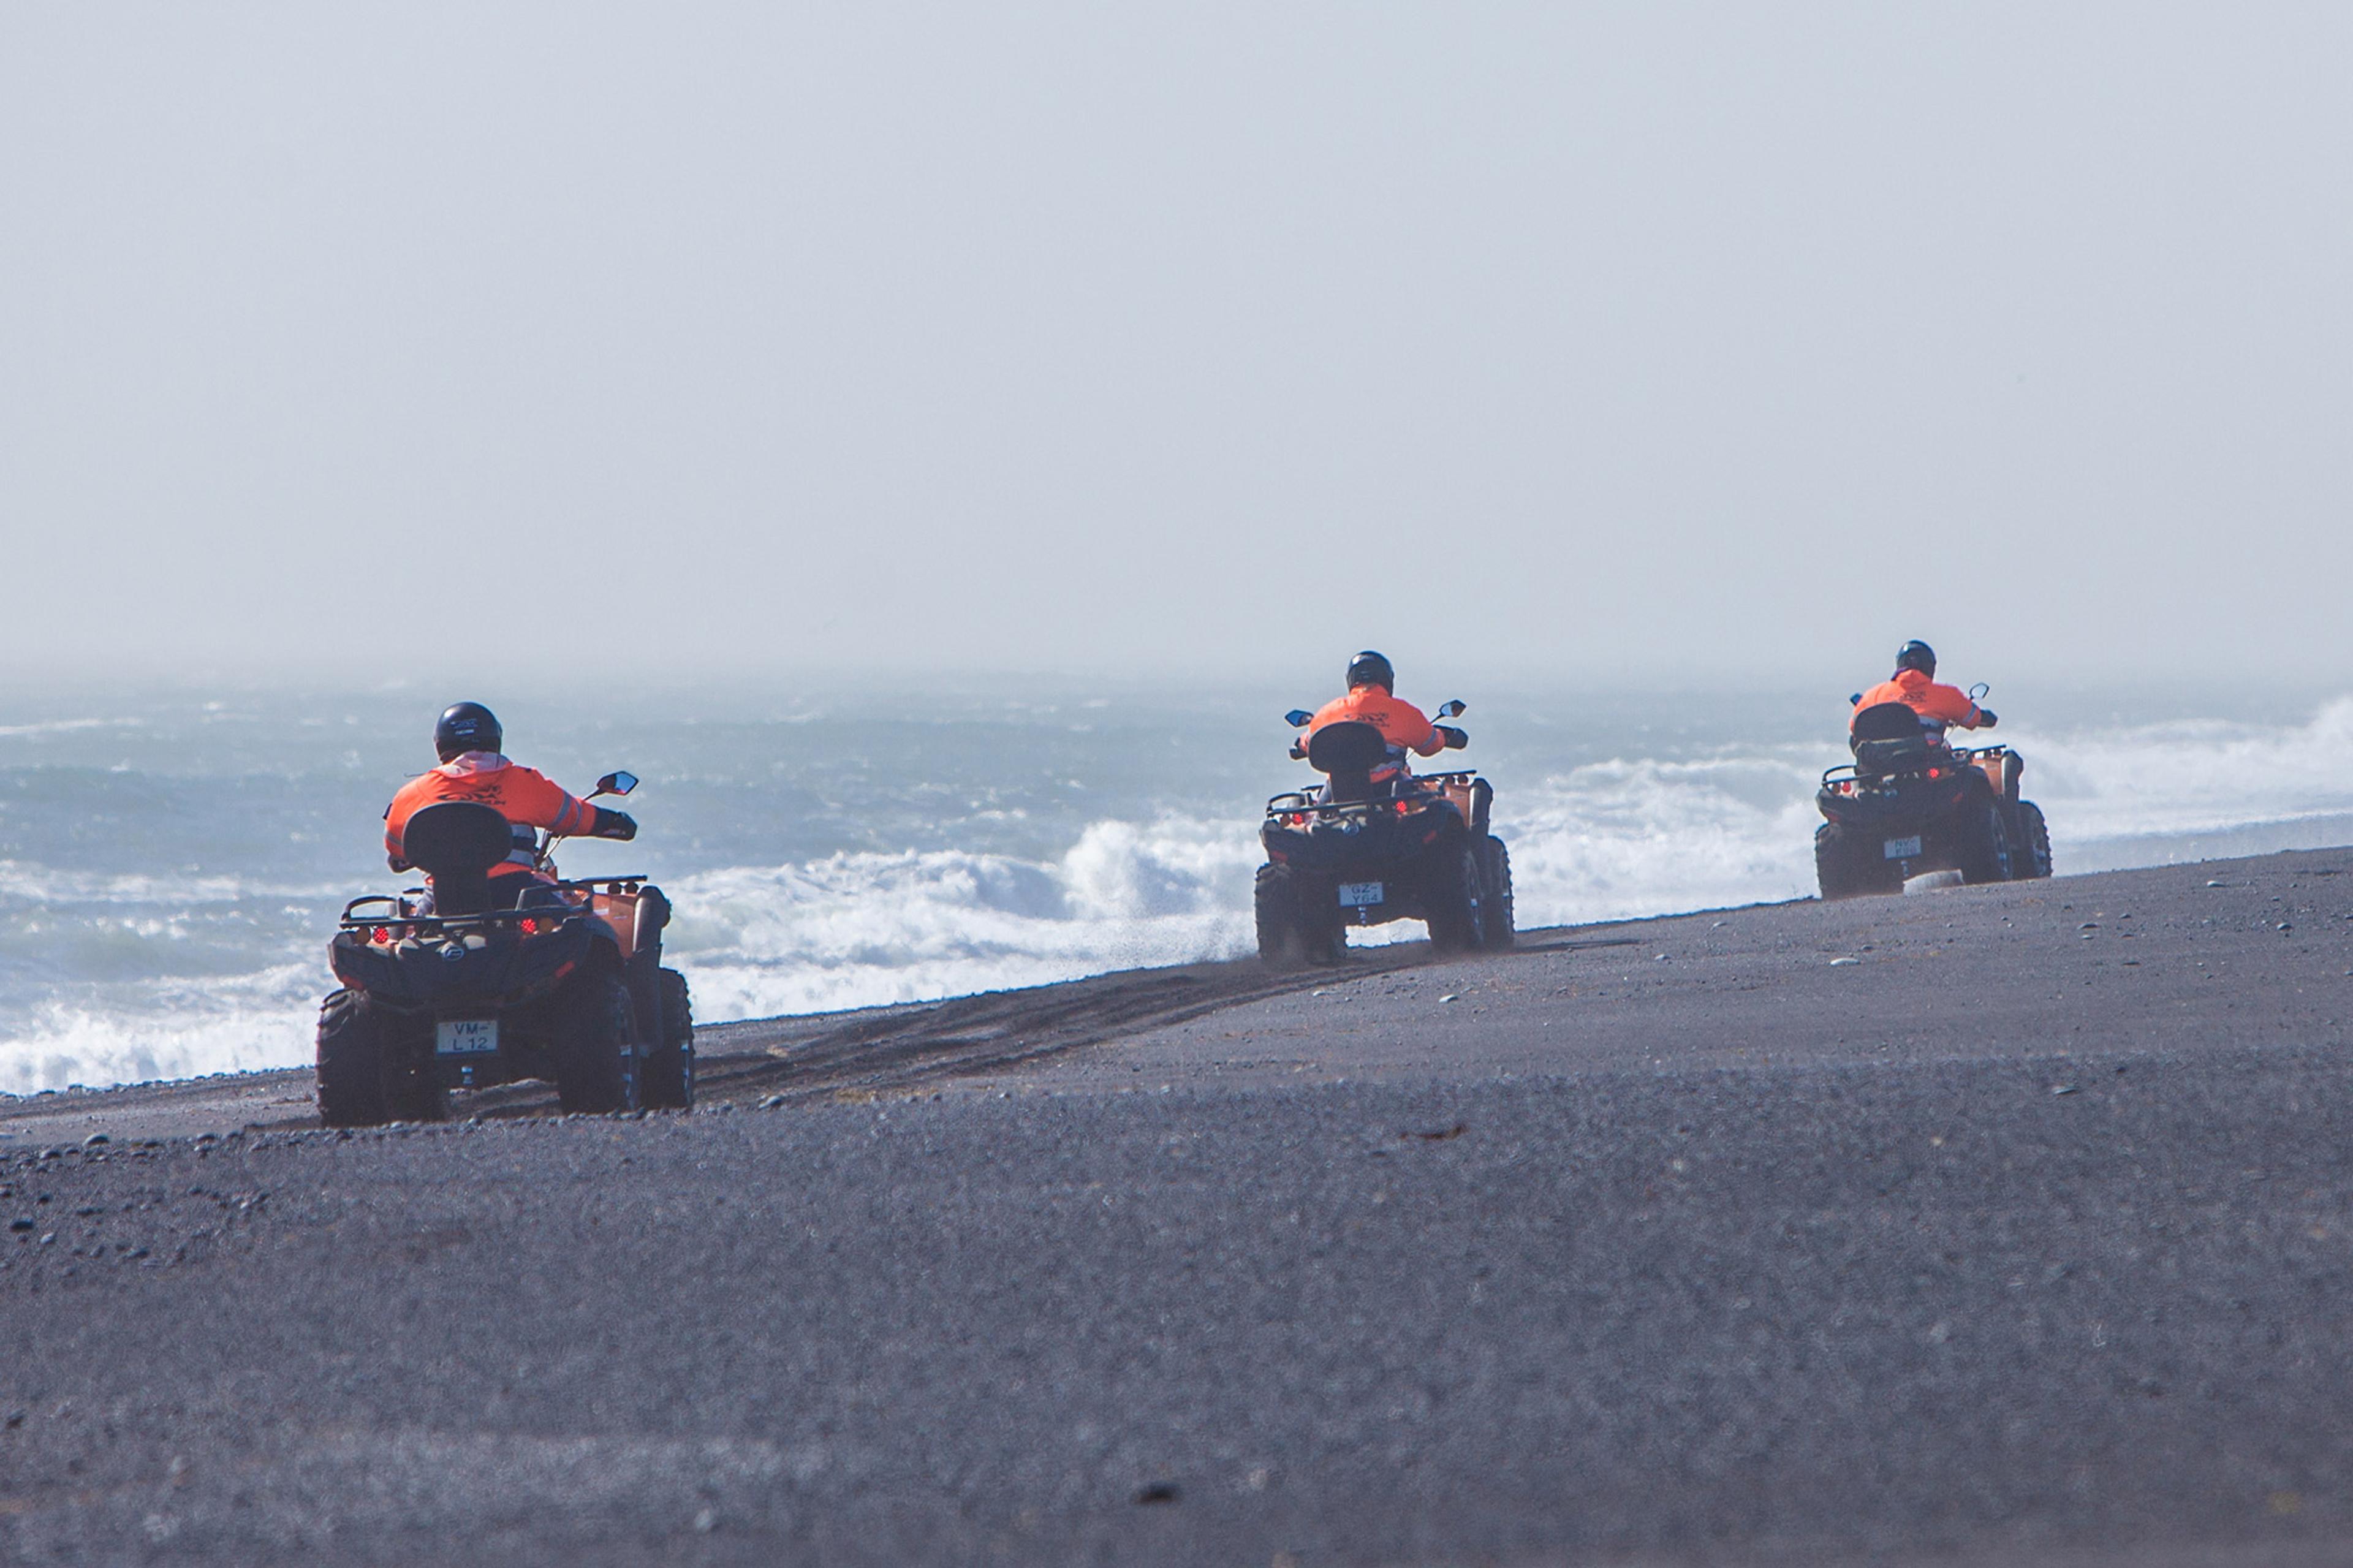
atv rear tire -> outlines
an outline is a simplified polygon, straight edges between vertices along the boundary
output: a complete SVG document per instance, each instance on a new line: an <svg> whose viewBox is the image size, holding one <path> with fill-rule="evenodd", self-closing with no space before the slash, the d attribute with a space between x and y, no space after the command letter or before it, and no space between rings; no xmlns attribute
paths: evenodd
<svg viewBox="0 0 2353 1568"><path fill-rule="evenodd" d="M1309 960L1303 940L1301 913L1295 888L1288 873L1271 864L1257 868L1253 897L1257 946L1261 963L1270 970L1285 971L1303 967Z"/></svg>
<svg viewBox="0 0 2353 1568"><path fill-rule="evenodd" d="M1254 909L1258 950L1263 965L1272 971L1290 971L1312 965L1329 965L1345 963L1347 948L1345 927L1336 910L1319 911L1309 909L1301 898L1298 883L1283 869L1269 864L1259 868L1254 888Z"/></svg>
<svg viewBox="0 0 2353 1568"><path fill-rule="evenodd" d="M1484 945L1491 951L1508 951L1515 942L1515 916L1510 859L1507 847L1500 837L1490 835L1483 839L1481 871L1484 896Z"/></svg>
<svg viewBox="0 0 2353 1568"><path fill-rule="evenodd" d="M565 1112L601 1114L635 1110L641 1106L639 1068L629 987L617 973L597 973L581 977L562 1006L554 1054L559 1102Z"/></svg>
<svg viewBox="0 0 2353 1568"><path fill-rule="evenodd" d="M1964 806L1958 831L1957 857L1964 881L1972 885L2009 881L2017 874L2008 829L2000 803L1989 792L1981 797L1973 795Z"/></svg>
<svg viewBox="0 0 2353 1568"><path fill-rule="evenodd" d="M1835 824L1826 822L1816 828L1815 857L1820 898L1826 901L1864 895L1894 893L1901 889L1901 865L1882 858L1865 859L1864 849L1879 847L1875 842L1858 838Z"/></svg>
<svg viewBox="0 0 2353 1568"><path fill-rule="evenodd" d="M2013 845L2013 875L2019 879L2038 879L2052 877L2053 866L2047 825L2038 805L2029 801L2020 801L2015 808L2020 832L2018 842Z"/></svg>
<svg viewBox="0 0 2353 1568"><path fill-rule="evenodd" d="M666 968L659 971L659 1038L643 1064L641 1099L647 1109L691 1110L694 1102L695 1062L691 997L686 978L680 972Z"/></svg>
<svg viewBox="0 0 2353 1568"><path fill-rule="evenodd" d="M1467 842L1442 858L1422 897L1431 948L1441 955L1472 952L1483 946L1486 933L1486 914L1477 851Z"/></svg>
<svg viewBox="0 0 2353 1568"><path fill-rule="evenodd" d="M364 994L346 989L332 993L323 1002L316 1036L317 1096L322 1122L334 1127L381 1125L395 1121L436 1121L447 1119L448 1097L436 1074L429 1050L394 1016L369 1002Z"/></svg>

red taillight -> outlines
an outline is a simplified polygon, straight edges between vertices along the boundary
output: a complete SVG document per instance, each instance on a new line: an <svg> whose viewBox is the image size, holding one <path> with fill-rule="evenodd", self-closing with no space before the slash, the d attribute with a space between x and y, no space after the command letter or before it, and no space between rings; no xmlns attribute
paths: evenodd
<svg viewBox="0 0 2353 1568"><path fill-rule="evenodd" d="M1293 827L1304 826L1309 819L1306 813L1293 813L1286 816L1283 820L1286 825Z"/></svg>
<svg viewBox="0 0 2353 1568"><path fill-rule="evenodd" d="M1942 777L1942 770L1936 767L1931 767L1927 772L1926 776L1931 779L1936 779Z"/></svg>
<svg viewBox="0 0 2353 1568"><path fill-rule="evenodd" d="M388 927L379 925L371 929L371 942L381 944L389 942L391 939L391 932Z"/></svg>
<svg viewBox="0 0 2353 1568"><path fill-rule="evenodd" d="M1394 807L1396 814L1401 816L1409 815L1412 808L1412 803L1404 800L1400 800L1394 803Z"/></svg>
<svg viewBox="0 0 2353 1568"><path fill-rule="evenodd" d="M533 918L524 918L520 922L520 927L523 934L527 936L538 934L539 929L538 921Z"/></svg>

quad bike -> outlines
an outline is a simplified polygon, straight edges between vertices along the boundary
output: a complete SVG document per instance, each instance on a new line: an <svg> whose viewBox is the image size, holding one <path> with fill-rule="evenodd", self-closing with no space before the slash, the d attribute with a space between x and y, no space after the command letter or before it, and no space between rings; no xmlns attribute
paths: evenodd
<svg viewBox="0 0 2353 1568"><path fill-rule="evenodd" d="M419 809L404 828L403 855L429 876L432 892L357 898L345 907L329 954L342 988L324 999L317 1036L317 1094L322 1120L332 1127L446 1119L450 1093L528 1079L553 1079L565 1110L592 1112L691 1108L696 1085L691 1003L685 976L660 965L659 935L670 914L667 898L641 876L550 881L518 874L491 879L488 870L521 849L552 877L554 836L511 825L493 806L453 800ZM588 798L629 794L638 780L622 772L605 776Z"/></svg>
<svg viewBox="0 0 2353 1568"><path fill-rule="evenodd" d="M1504 842L1489 831L1493 787L1471 770L1414 776L1376 727L1350 721L1327 725L1292 751L1327 777L1322 787L1277 795L1269 801L1261 836L1268 862L1257 871L1254 902L1259 952L1269 968L1344 962L1347 928L1407 919L1425 921L1433 948L1442 952L1507 949L1514 942L1510 860ZM1311 722L1312 714L1298 710L1286 716L1294 728ZM1460 715L1465 706L1457 700L1440 709L1443 719Z"/></svg>
<svg viewBox="0 0 2353 1568"><path fill-rule="evenodd" d="M1890 701L1862 710L1855 717L1851 742L1854 762L1825 771L1816 802L1826 821L1816 830L1816 863L1823 900L1900 891L1907 879L1933 870L1956 870L1968 884L2049 878L2052 867L2047 826L2039 806L2019 795L2023 760L2007 747L1951 748L1906 704ZM1971 689L1972 700L1986 694L1982 683Z"/></svg>

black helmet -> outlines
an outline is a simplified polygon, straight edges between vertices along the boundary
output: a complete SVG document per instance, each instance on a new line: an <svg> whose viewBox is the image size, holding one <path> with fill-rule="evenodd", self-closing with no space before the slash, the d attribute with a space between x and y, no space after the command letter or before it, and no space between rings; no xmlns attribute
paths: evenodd
<svg viewBox="0 0 2353 1568"><path fill-rule="evenodd" d="M1388 659L1377 651L1367 650L1357 653L1351 660L1346 669L1346 684L1350 689L1367 685L1377 685L1393 692L1395 684L1393 668Z"/></svg>
<svg viewBox="0 0 2353 1568"><path fill-rule="evenodd" d="M1936 658L1933 648L1924 642L1915 639L1905 643L1896 654L1895 666L1896 670L1913 669L1931 678L1936 674Z"/></svg>
<svg viewBox="0 0 2353 1568"><path fill-rule="evenodd" d="M502 730L497 718L486 706L467 700L448 708L440 716L435 730L435 746L440 761L446 762L464 752L481 751L496 752L502 748Z"/></svg>

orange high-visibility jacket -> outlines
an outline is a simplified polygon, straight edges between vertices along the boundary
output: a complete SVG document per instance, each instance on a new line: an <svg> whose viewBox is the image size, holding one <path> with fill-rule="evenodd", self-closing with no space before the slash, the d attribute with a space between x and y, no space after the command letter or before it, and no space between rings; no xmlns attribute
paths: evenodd
<svg viewBox="0 0 2353 1568"><path fill-rule="evenodd" d="M403 861L403 836L407 820L424 806L448 801L469 801L492 805L513 825L544 828L558 834L582 834L594 825L597 808L570 795L543 775L494 752L478 752L462 754L417 777L398 791L385 811L385 847L391 858ZM530 868L520 858L491 868L492 876L522 872Z"/></svg>
<svg viewBox="0 0 2353 1568"><path fill-rule="evenodd" d="M1328 703L1316 712L1306 730L1307 736L1330 724L1345 721L1372 723L1392 745L1405 748L1423 756L1433 756L1444 748L1444 741L1427 716L1417 708L1394 697L1388 690L1375 684L1354 688L1345 695Z"/></svg>
<svg viewBox="0 0 2353 1568"><path fill-rule="evenodd" d="M1964 691L1953 686L1936 683L1921 671L1907 668L1897 671L1891 679L1865 691L1856 705L1855 712L1881 703L1902 702L1915 709L1923 718L1942 724L1957 724L1967 729L1978 728L1982 711Z"/></svg>

